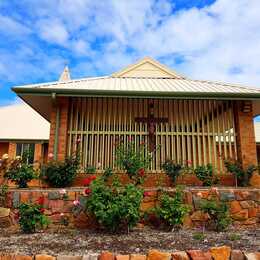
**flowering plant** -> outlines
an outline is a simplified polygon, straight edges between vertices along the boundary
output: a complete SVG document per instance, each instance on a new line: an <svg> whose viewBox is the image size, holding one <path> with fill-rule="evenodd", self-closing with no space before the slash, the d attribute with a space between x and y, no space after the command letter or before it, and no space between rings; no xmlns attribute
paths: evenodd
<svg viewBox="0 0 260 260"><path fill-rule="evenodd" d="M143 196L143 190L137 186L133 184L123 185L118 181L118 179L112 176L112 184L108 184L106 176L102 176L93 181L92 181L88 188L84 191L86 198L86 202L85 206L87 213L93 215L101 226L106 229L114 232L124 228L130 229L136 225L140 218L140 206ZM77 205L78 205L78 202L73 203Z"/></svg>
<svg viewBox="0 0 260 260"><path fill-rule="evenodd" d="M135 142L131 140L130 139L127 143L121 142L116 146L116 152L115 150L116 160L118 166L125 170L130 179L134 181L136 185L137 184L141 184L143 182L145 175L145 170L150 166L152 159L152 153L149 152L147 145L143 142L142 141L138 147Z"/></svg>
<svg viewBox="0 0 260 260"><path fill-rule="evenodd" d="M80 161L79 160L79 156L78 151L76 154L70 157L67 157L64 161L60 162L52 160L48 163L42 167L41 176L40 174L41 179L42 179L54 187L60 188L69 186L72 183L76 176L77 172L79 168Z"/></svg>
<svg viewBox="0 0 260 260"><path fill-rule="evenodd" d="M91 176L90 176L84 179L83 182L83 186L89 186L90 185L92 181L96 179L96 177L97 176L93 175Z"/></svg>
<svg viewBox="0 0 260 260"><path fill-rule="evenodd" d="M61 189L59 192L60 195L63 200L64 198L64 200L68 199L68 195L66 189Z"/></svg>
<svg viewBox="0 0 260 260"><path fill-rule="evenodd" d="M6 171L4 175L5 178L10 180L16 184L20 188L27 188L28 184L27 183L34 179L38 178L37 172L35 171L33 166L32 164L28 164L28 156L30 156L26 153L24 153L22 157L18 157L10 162L11 163L7 166Z"/></svg>
<svg viewBox="0 0 260 260"><path fill-rule="evenodd" d="M175 184L177 179L181 174L181 172L184 168L184 166L178 163L176 163L172 160L166 160L162 165L162 166L163 169L166 173L171 179L173 183L174 184Z"/></svg>
<svg viewBox="0 0 260 260"><path fill-rule="evenodd" d="M49 225L49 219L44 214L45 209L44 208L44 198L40 197L36 202L31 204L25 203L20 204L19 208L19 212L18 216L19 222L21 229L24 233L32 233L36 232L37 228L43 228Z"/></svg>

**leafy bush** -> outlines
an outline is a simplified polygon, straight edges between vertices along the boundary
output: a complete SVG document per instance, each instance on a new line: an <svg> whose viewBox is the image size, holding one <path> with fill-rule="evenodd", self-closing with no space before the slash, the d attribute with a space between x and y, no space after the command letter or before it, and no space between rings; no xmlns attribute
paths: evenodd
<svg viewBox="0 0 260 260"><path fill-rule="evenodd" d="M201 241L205 239L206 237L206 235L204 233L200 232L195 232L195 234L194 232L192 236L194 240L198 240Z"/></svg>
<svg viewBox="0 0 260 260"><path fill-rule="evenodd" d="M187 213L188 213L190 209L189 209L188 205L184 204L183 201L183 191L181 187L177 187L176 190L174 197L171 196L165 193L160 197L160 205L155 208L155 212L159 219L161 219L165 224L171 228L179 228L183 223L184 218Z"/></svg>
<svg viewBox="0 0 260 260"><path fill-rule="evenodd" d="M92 174L96 173L96 167L92 166L87 166L85 170L86 173L88 174Z"/></svg>
<svg viewBox="0 0 260 260"><path fill-rule="evenodd" d="M237 241L241 239L241 235L236 233L232 233L228 235L228 239L232 241Z"/></svg>
<svg viewBox="0 0 260 260"><path fill-rule="evenodd" d="M175 161L170 160L166 160L163 164L162 167L163 169L166 173L171 179L174 184L175 184L177 179L180 175L183 168L184 167L180 164L173 162Z"/></svg>
<svg viewBox="0 0 260 260"><path fill-rule="evenodd" d="M72 156L67 158L63 161L61 162L55 161L51 161L42 167L41 176L42 179L53 187L61 188L66 187L71 185L76 176L77 172L79 168L79 157L77 154L76 156Z"/></svg>
<svg viewBox="0 0 260 260"><path fill-rule="evenodd" d="M2 184L4 185L0 185L0 206L5 207L6 202L6 198L8 191L8 185L6 184Z"/></svg>
<svg viewBox="0 0 260 260"><path fill-rule="evenodd" d="M108 169L107 167L103 173L103 177L106 182L110 177L114 176L113 175L113 171L109 166Z"/></svg>
<svg viewBox="0 0 260 260"><path fill-rule="evenodd" d="M116 157L116 161L119 167L126 171L126 172L130 179L134 180L136 184L139 184L143 182L145 171L150 165L152 159L152 155L149 151L147 147L143 141L137 148L135 142L129 140L126 144L122 142L117 145L115 153Z"/></svg>
<svg viewBox="0 0 260 260"><path fill-rule="evenodd" d="M201 206L200 207L203 212L208 214L210 218L209 219L207 225L207 227L211 228L217 231L223 231L227 229L227 228L231 223L231 219L229 214L229 210L227 204L223 202L221 202L213 198L210 200L206 200L201 202Z"/></svg>
<svg viewBox="0 0 260 260"><path fill-rule="evenodd" d="M92 215L96 218L97 222L107 230L114 232L122 229L123 228L127 228L128 230L134 227L140 218L140 213L139 209L143 196L143 190L133 184L129 184L124 186L118 182L115 178L110 186L106 181L106 179L102 176L91 182L89 188L85 190L86 197L86 209L87 213Z"/></svg>
<svg viewBox="0 0 260 260"><path fill-rule="evenodd" d="M228 172L232 173L235 177L236 181L236 185L241 186L247 186L249 185L249 181L253 174L257 169L254 165L252 165L248 166L246 170L244 170L240 162L235 160L225 160L224 164Z"/></svg>
<svg viewBox="0 0 260 260"><path fill-rule="evenodd" d="M48 226L49 222L48 218L44 214L44 210L41 204L35 204L21 203L19 207L19 224L23 233L34 233L39 228L43 228L47 226Z"/></svg>
<svg viewBox="0 0 260 260"><path fill-rule="evenodd" d="M210 164L199 166L194 170L194 171L197 177L201 182L202 180L203 186L212 186L213 184L217 184L219 180L218 180L217 176L214 175L214 170L212 165Z"/></svg>
<svg viewBox="0 0 260 260"><path fill-rule="evenodd" d="M4 175L4 177L13 182L20 188L27 188L28 184L27 183L34 179L38 178L36 171L34 169L33 165L27 163L28 161L28 154L24 154L22 157L18 157L10 163Z"/></svg>

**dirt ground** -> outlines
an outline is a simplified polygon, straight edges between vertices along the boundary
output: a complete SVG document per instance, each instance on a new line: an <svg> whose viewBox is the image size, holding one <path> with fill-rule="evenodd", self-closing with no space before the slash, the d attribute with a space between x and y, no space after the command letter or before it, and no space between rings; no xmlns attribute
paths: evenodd
<svg viewBox="0 0 260 260"><path fill-rule="evenodd" d="M219 233L206 231L201 238L201 230L183 230L171 232L160 231L146 227L142 229L136 229L128 234L111 234L94 231L82 231L66 229L51 229L46 231L28 235L13 230L4 229L0 229L0 252L9 252L25 254L34 254L39 253L55 255L59 254L70 255L82 255L88 252L98 252L108 250L117 253L145 253L152 248L170 252L177 250L202 249L206 250L213 246L229 245L234 249L238 249L246 251L260 251L260 228L249 230L231 230Z"/></svg>

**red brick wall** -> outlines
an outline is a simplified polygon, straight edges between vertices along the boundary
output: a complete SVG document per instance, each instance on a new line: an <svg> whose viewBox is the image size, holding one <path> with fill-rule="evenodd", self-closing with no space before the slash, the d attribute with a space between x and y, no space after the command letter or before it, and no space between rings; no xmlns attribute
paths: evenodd
<svg viewBox="0 0 260 260"><path fill-rule="evenodd" d="M243 112L244 102L239 100L236 104L235 109L235 115L236 127L237 139L238 155L238 159L241 160L243 167L247 168L246 167L253 164L256 165L257 163L256 142L255 139L254 126L253 117L252 106L252 102L247 101L247 105L251 106L251 110L248 112Z"/></svg>
<svg viewBox="0 0 260 260"><path fill-rule="evenodd" d="M15 158L16 156L16 143L11 143L10 141L9 146L8 152L9 158Z"/></svg>
<svg viewBox="0 0 260 260"><path fill-rule="evenodd" d="M55 105L54 103L53 106L51 114L51 125L50 130L49 149L49 153L54 153L55 136L56 122L56 117L57 109L59 106L60 112L59 122L58 139L57 160L62 160L65 158L66 154L67 137L68 119L69 102L68 98L62 97L58 97Z"/></svg>
<svg viewBox="0 0 260 260"><path fill-rule="evenodd" d="M43 144L41 143L36 143L35 146L34 157L34 161L37 162L42 162L43 158Z"/></svg>

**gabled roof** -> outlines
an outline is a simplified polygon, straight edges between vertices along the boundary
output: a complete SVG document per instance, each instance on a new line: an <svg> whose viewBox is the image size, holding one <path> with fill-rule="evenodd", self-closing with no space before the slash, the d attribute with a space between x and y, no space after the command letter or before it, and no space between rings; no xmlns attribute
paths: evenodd
<svg viewBox="0 0 260 260"><path fill-rule="evenodd" d="M260 100L260 89L255 87L249 87L233 84L219 82L200 80L195 80L189 79L178 74L169 68L150 58L145 58L135 64L131 65L120 71L115 73L110 76L58 81L38 84L14 87L13 90L24 100L28 103L46 118L49 119L51 104L51 97L54 93L60 96L110 96L125 97L178 98L205 99L209 98L216 99L241 99Z"/></svg>
<svg viewBox="0 0 260 260"><path fill-rule="evenodd" d="M34 140L42 141L46 141L49 139L49 135L50 125L48 121L41 116L33 109L28 105L23 102L22 103L6 106L0 107L0 140L3 141L17 140L22 141L36 141Z"/></svg>
<svg viewBox="0 0 260 260"><path fill-rule="evenodd" d="M149 57L145 57L136 63L128 66L125 68L119 71L112 74L112 77L129 77L134 78L138 77L147 78L183 78L174 71L160 63Z"/></svg>

